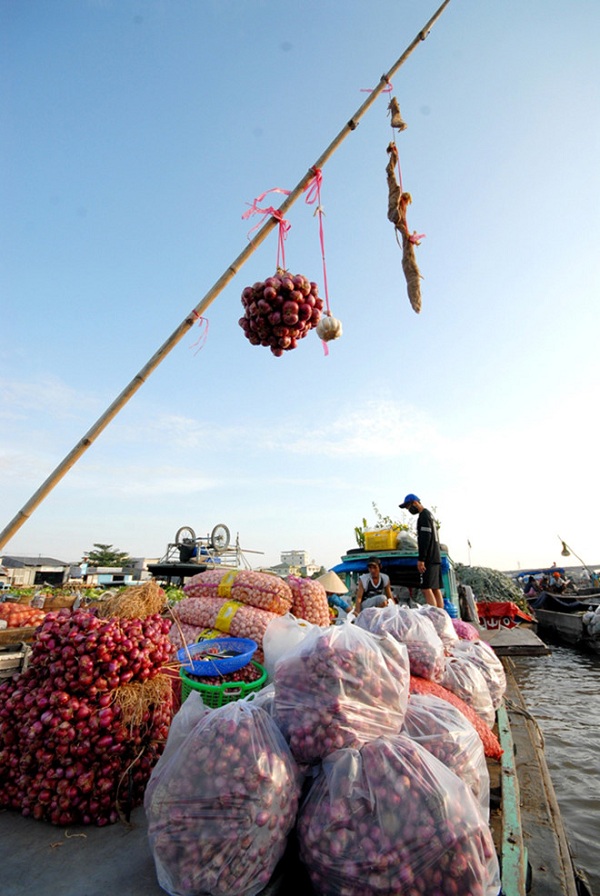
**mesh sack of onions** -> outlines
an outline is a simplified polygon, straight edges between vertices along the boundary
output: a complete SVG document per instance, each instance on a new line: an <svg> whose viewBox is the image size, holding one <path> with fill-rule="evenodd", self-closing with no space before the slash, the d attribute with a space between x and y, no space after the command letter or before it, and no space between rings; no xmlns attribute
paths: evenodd
<svg viewBox="0 0 600 896"><path fill-rule="evenodd" d="M302 275L292 275L279 268L274 276L244 288L241 298L245 314L238 321L251 345L261 345L270 348L273 354L279 357L285 352L296 348L299 340L305 337L312 327L316 327L320 320L324 301L318 296L318 286Z"/></svg>
<svg viewBox="0 0 600 896"><path fill-rule="evenodd" d="M315 763L339 748L358 745L381 735L397 732L402 724L408 698L409 667L406 648L388 636L376 636L349 623L324 628L314 627L298 645L276 663L274 675L274 718L285 736L297 761L303 764Z"/></svg>
<svg viewBox="0 0 600 896"><path fill-rule="evenodd" d="M495 720L495 711L486 679L481 669L468 658L460 656L446 656L445 661L445 668L444 675L440 683L470 706L487 725L493 727Z"/></svg>
<svg viewBox="0 0 600 896"><path fill-rule="evenodd" d="M0 685L0 805L21 811L22 815L61 825L77 823L103 825L117 821L123 810L140 804L150 773L161 753L172 716L172 690L169 678L159 672L173 651L167 636L168 623L156 614L145 619L99 619L89 611L49 613L34 637L29 668Z"/></svg>
<svg viewBox="0 0 600 896"><path fill-rule="evenodd" d="M410 694L421 694L432 695L444 700L457 708L467 720L471 722L481 739L486 757L499 760L503 752L499 741L492 730L477 714L473 709L460 698L438 683L411 675L409 684Z"/></svg>
<svg viewBox="0 0 600 896"><path fill-rule="evenodd" d="M421 615L431 620L437 633L445 646L453 643L458 640L458 635L452 623L452 619L444 609L436 606L426 604L417 608L417 612Z"/></svg>
<svg viewBox="0 0 600 896"><path fill-rule="evenodd" d="M291 590L293 602L291 612L294 616L320 626L325 626L331 623L327 594L321 582L307 578L288 576L287 581Z"/></svg>
<svg viewBox="0 0 600 896"><path fill-rule="evenodd" d="M366 893L381 896L413 896L419 894L446 896L497 896L500 885L498 862L490 831L468 786L422 746L402 734L391 737L382 737L364 745L359 750L347 749L336 752L324 762L322 772L315 780L300 810L297 826L300 857L319 896L362 896Z"/></svg>
<svg viewBox="0 0 600 896"><path fill-rule="evenodd" d="M466 621L458 619L452 619L451 621L460 640L477 640L481 638L476 627L470 623Z"/></svg>
<svg viewBox="0 0 600 896"><path fill-rule="evenodd" d="M248 570L220 570L214 569L200 573L190 579L183 588L186 595L192 597L215 597L235 600L282 616L292 608L292 595L289 585L282 579L274 575Z"/></svg>
<svg viewBox="0 0 600 896"><path fill-rule="evenodd" d="M422 615L415 609L393 605L381 608L370 607L361 611L356 620L356 625L375 634L389 633L394 639L406 646L408 653L411 674L437 681L441 680L444 669L444 645L431 620Z"/></svg>
<svg viewBox="0 0 600 896"><path fill-rule="evenodd" d="M494 709L498 709L505 694L507 685L505 672L501 661L490 646L482 639L471 641L460 641L448 650L450 655L469 659L473 663L481 670L485 678L489 691Z"/></svg>
<svg viewBox="0 0 600 896"><path fill-rule="evenodd" d="M255 641L261 650L265 631L269 623L274 619L278 618L278 614L263 610L237 601L214 597L189 597L179 602L173 609L173 613L179 622L201 628L213 628L233 637L249 638Z"/></svg>
<svg viewBox="0 0 600 896"><path fill-rule="evenodd" d="M174 896L253 896L265 887L283 853L296 817L301 783L299 771L280 732L269 714L251 701L241 700L227 704L201 717L178 747L151 777L144 800L150 846L160 886Z"/></svg>
<svg viewBox="0 0 600 896"><path fill-rule="evenodd" d="M422 695L412 694L409 699L408 706L401 733L408 736L424 747L462 779L470 788L485 819L489 820L490 778L482 742L473 725L453 706L446 701L432 695Z"/></svg>

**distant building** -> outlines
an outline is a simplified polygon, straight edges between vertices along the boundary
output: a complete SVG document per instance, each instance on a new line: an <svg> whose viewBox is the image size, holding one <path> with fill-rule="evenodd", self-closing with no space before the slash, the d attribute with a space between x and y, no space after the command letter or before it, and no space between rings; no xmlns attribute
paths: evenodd
<svg viewBox="0 0 600 896"><path fill-rule="evenodd" d="M309 555L306 551L298 550L281 552L280 557L280 563L270 567L267 571L272 572L284 578L289 575L294 575L299 577L308 578L321 571L321 565L312 560L308 559Z"/></svg>
<svg viewBox="0 0 600 896"><path fill-rule="evenodd" d="M0 559L0 565L5 571L0 574L0 581L15 587L27 587L48 585L53 586L62 586L68 581L71 567L69 563L52 558L40 556L36 557L11 556L3 555Z"/></svg>

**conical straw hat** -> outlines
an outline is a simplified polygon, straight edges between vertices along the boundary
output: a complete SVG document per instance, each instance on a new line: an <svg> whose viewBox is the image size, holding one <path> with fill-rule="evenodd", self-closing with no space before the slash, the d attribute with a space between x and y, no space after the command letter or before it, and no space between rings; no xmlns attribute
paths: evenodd
<svg viewBox="0 0 600 896"><path fill-rule="evenodd" d="M348 592L348 589L338 575L334 571L330 571L315 579L322 584L327 592L337 594L344 594Z"/></svg>

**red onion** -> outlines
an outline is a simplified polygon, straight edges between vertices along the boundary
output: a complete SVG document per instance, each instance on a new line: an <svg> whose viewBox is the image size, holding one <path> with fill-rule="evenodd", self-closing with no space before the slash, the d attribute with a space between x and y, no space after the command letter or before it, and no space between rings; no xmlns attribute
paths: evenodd
<svg viewBox="0 0 600 896"><path fill-rule="evenodd" d="M440 683L467 703L488 726L493 727L495 720L495 711L486 679L480 668L467 657L451 655L445 658L445 671Z"/></svg>
<svg viewBox="0 0 600 896"><path fill-rule="evenodd" d="M459 641L449 651L451 655L465 657L480 668L486 680L494 709L498 709L501 703L507 687L506 676L501 661L490 646L484 640L475 640L473 641Z"/></svg>

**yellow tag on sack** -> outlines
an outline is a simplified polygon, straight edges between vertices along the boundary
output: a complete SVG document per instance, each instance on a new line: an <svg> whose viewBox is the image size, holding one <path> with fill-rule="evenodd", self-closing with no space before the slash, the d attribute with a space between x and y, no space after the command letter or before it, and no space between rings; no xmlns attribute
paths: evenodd
<svg viewBox="0 0 600 896"><path fill-rule="evenodd" d="M233 619L239 608L245 606L241 601L230 600L225 602L219 611L214 622L214 626L224 632L228 633L230 630L230 626Z"/></svg>
<svg viewBox="0 0 600 896"><path fill-rule="evenodd" d="M231 570L225 573L225 574L218 584L217 593L218 596L227 598L231 597L231 588L234 580L239 570Z"/></svg>

